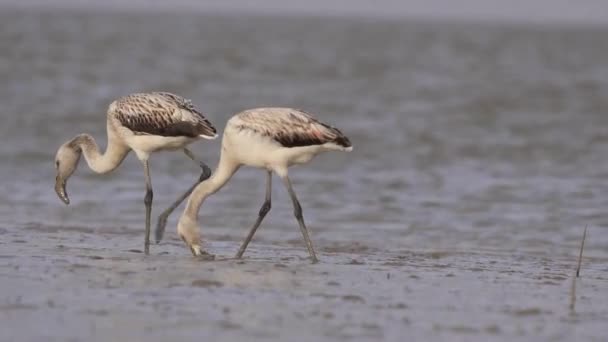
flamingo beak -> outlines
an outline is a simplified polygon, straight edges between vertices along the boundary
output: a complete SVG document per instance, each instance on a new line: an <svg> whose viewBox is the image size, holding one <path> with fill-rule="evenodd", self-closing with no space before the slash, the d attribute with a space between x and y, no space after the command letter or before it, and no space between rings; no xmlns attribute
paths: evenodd
<svg viewBox="0 0 608 342"><path fill-rule="evenodd" d="M67 205L69 205L70 201L68 195L66 191L66 181L57 176L56 179L55 190L59 198Z"/></svg>

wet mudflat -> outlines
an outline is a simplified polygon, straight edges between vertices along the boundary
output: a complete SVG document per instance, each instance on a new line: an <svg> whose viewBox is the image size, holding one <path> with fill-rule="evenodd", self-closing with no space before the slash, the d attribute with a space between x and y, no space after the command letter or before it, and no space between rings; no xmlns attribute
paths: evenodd
<svg viewBox="0 0 608 342"><path fill-rule="evenodd" d="M120 233L99 235L85 231L69 230L70 239L56 237L61 228L45 232L46 227L31 227L24 230L5 232L1 240L0 271L0 314L5 341L181 340L186 341L214 340L227 341L240 339L253 340L401 340L405 337L412 340L570 341L577 340L599 341L603 339L607 320L608 260L595 258L584 260L582 274L577 282L575 311L570 309L570 292L576 258L550 258L540 255L518 255L477 251L470 252L386 250L371 248L362 243L319 243L320 264L310 265L301 243L253 243L245 259L237 260L230 258L238 248L238 241L216 241L207 244L208 250L216 255L216 261L198 261L189 256L181 242L173 239L153 247L151 255L146 257ZM35 229L37 238L26 241L30 231Z"/></svg>

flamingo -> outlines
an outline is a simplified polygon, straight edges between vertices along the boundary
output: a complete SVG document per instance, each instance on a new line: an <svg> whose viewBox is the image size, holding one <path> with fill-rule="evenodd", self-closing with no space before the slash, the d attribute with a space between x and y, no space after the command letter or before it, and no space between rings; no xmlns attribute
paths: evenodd
<svg viewBox="0 0 608 342"><path fill-rule="evenodd" d="M243 111L230 118L223 134L221 153L218 166L209 178L196 185L179 220L177 228L178 234L190 249L194 256L208 254L200 248L200 235L197 219L200 208L205 199L223 187L241 166L249 166L266 170L266 190L265 199L259 211L258 217L236 254L236 259L241 258L253 236L264 218L271 208L272 172L276 173L282 180L292 201L294 213L313 264L318 262L303 216L301 207L288 175L288 168L293 165L306 163L319 153L327 151L352 151L352 143L340 130L319 121L310 114L293 108L257 108ZM156 232L157 244L163 236L164 226L158 226Z"/></svg>
<svg viewBox="0 0 608 342"><path fill-rule="evenodd" d="M214 139L218 136L216 129L190 101L180 96L166 92L129 94L110 103L107 114L107 146L105 152L102 154L95 140L90 134L82 133L69 140L59 147L55 159L56 177L55 190L58 196L67 206L70 202L66 189L67 180L77 168L82 153L90 169L99 174L105 174L117 168L132 149L143 164L146 190L144 200L146 213L145 224L145 239L144 252L149 255L150 235L150 219L153 194L148 160L151 153L164 150L181 150L191 159L199 164L203 171L199 181L206 179L210 176L211 170L207 165L199 161L186 146L200 139ZM159 222L165 221L169 214L192 192L197 182L159 217Z"/></svg>

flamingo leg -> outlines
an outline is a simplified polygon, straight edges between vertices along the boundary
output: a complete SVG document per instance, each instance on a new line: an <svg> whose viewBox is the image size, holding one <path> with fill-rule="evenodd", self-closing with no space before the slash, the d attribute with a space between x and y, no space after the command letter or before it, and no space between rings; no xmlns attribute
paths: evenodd
<svg viewBox="0 0 608 342"><path fill-rule="evenodd" d="M241 259L248 245L256 231L260 225L262 221L271 208L271 201L272 179L272 172L268 170L267 175L267 179L265 200L261 208L260 208L258 217L256 221L250 230L246 238L240 247L236 255L236 259Z"/></svg>
<svg viewBox="0 0 608 342"><path fill-rule="evenodd" d="M287 189L292 201L294 208L294 214L299 224L300 229L304 239L311 258L312 263L316 263L318 262L309 234L308 230L304 222L301 206L294 191L289 177L286 175L282 177L284 184Z"/></svg>
<svg viewBox="0 0 608 342"><path fill-rule="evenodd" d="M150 175L149 168L148 159L142 161L144 166L144 170L146 191L144 199L145 206L146 210L145 231L145 241L144 252L147 256L149 254L150 236L150 223L151 209L153 197L153 192Z"/></svg>
<svg viewBox="0 0 608 342"><path fill-rule="evenodd" d="M184 147L183 151L190 159L199 164L202 169L202 173L198 181L196 182L190 187L180 196L166 209L160 214L157 221L157 225L155 231L155 238L157 244L162 240L167 222L167 220L170 215L192 192L197 185L201 182L207 179L211 176L211 169L204 163L198 160L198 158L188 149Z"/></svg>

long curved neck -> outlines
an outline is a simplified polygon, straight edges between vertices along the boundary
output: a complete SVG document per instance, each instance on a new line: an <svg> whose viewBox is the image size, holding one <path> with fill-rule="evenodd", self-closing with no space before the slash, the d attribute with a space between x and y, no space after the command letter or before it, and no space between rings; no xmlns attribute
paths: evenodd
<svg viewBox="0 0 608 342"><path fill-rule="evenodd" d="M108 144L105 152L102 154L94 138L88 134L80 134L73 139L70 143L74 148L81 150L89 167L95 172L101 174L109 172L117 168L124 159L130 150L128 146L119 141L115 135L110 131L110 127L108 127Z"/></svg>
<svg viewBox="0 0 608 342"><path fill-rule="evenodd" d="M213 173L210 178L202 182L194 189L187 202L183 215L188 216L195 221L197 220L199 210L205 199L219 190L227 183L240 166L240 165L229 158L222 152L219 163L216 169Z"/></svg>

